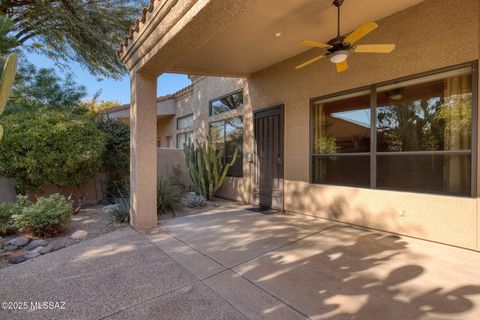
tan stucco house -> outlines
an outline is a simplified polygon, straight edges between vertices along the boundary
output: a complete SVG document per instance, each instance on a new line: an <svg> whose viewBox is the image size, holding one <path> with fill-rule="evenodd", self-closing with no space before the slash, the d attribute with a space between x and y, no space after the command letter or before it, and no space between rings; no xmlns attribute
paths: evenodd
<svg viewBox="0 0 480 320"><path fill-rule="evenodd" d="M240 164L225 183L221 195L253 204L278 208L286 211L316 216L472 249L480 250L478 143L478 120L479 0L406 0L392 1L370 0L346 0L342 6L341 33L347 35L367 21L375 22L379 27L361 39L358 44L396 44L395 50L388 54L353 52L348 58L348 70L341 62L335 67L326 57L303 68L294 68L324 53L326 48L309 48L298 43L304 39L326 43L337 34L337 11L330 0L152 0L120 46L118 54L130 71L132 101L129 109L131 128L131 220L134 227L140 229L156 226L156 172L169 161L158 151L180 139L178 123L192 123L193 138L201 138L212 132L221 133L224 145L234 142L243 148ZM155 79L165 71L194 75L192 87L174 95L176 102L175 112L159 115ZM160 131L170 126L177 128L164 135ZM186 108L179 107L182 97L189 101ZM194 119L179 120L192 113Z"/></svg>

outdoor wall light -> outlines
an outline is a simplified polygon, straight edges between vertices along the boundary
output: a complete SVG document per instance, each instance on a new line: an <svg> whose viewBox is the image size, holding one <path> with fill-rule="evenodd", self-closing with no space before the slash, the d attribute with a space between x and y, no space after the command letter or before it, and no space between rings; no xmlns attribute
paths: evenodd
<svg viewBox="0 0 480 320"><path fill-rule="evenodd" d="M336 64L344 62L346 60L350 53L350 51L346 50L340 50L331 53L327 55L328 58L331 62Z"/></svg>

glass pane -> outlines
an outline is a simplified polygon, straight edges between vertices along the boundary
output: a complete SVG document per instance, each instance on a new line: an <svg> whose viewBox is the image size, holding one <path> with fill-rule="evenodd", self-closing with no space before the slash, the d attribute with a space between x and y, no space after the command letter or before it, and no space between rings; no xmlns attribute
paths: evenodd
<svg viewBox="0 0 480 320"><path fill-rule="evenodd" d="M192 127L193 125L193 114L191 115L185 116L177 119L177 129L179 130Z"/></svg>
<svg viewBox="0 0 480 320"><path fill-rule="evenodd" d="M362 91L361 95L340 98L335 100L321 101L314 102L313 115L313 149L315 154L324 153L339 153L370 152L370 125L371 121L370 100L370 94Z"/></svg>
<svg viewBox="0 0 480 320"><path fill-rule="evenodd" d="M368 187L370 186L370 156L315 156L313 159L313 182L317 183L345 185Z"/></svg>
<svg viewBox="0 0 480 320"><path fill-rule="evenodd" d="M383 155L377 156L377 187L382 188L411 191L430 192L434 192L469 196L471 191L471 158L470 154L453 155L449 154L442 155Z"/></svg>
<svg viewBox="0 0 480 320"><path fill-rule="evenodd" d="M220 122L215 122L210 124L210 138L211 138L216 150L220 151L218 152L223 152L224 146L224 122L222 121L218 121Z"/></svg>
<svg viewBox="0 0 480 320"><path fill-rule="evenodd" d="M467 69L460 73L447 75L439 79L427 78L428 82L418 83L421 79L414 83L410 82L379 89L377 96L377 113L376 117L377 133L377 148L378 152L407 151L470 150L471 146L472 89L471 76L471 71Z"/></svg>
<svg viewBox="0 0 480 320"><path fill-rule="evenodd" d="M235 150L238 149L237 159L233 165L229 170L228 175L233 176L239 177L243 176L243 156L242 158L243 150L243 123L242 118L234 118L226 121L225 129L226 133L226 162L230 162L232 160Z"/></svg>
<svg viewBox="0 0 480 320"><path fill-rule="evenodd" d="M186 137L184 133L179 133L181 134L177 134L177 149L183 149L184 147L184 145L186 141Z"/></svg>
<svg viewBox="0 0 480 320"><path fill-rule="evenodd" d="M224 112L236 109L243 107L243 92L237 92L222 98L211 101L211 115L215 115Z"/></svg>

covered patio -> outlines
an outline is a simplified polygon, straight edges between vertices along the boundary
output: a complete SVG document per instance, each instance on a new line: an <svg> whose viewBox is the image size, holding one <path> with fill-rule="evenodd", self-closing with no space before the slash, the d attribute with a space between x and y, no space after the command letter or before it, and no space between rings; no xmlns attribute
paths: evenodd
<svg viewBox="0 0 480 320"><path fill-rule="evenodd" d="M81 243L0 271L0 280L7 300L49 301L64 302L65 309L49 310L1 310L4 319L185 319L258 319L399 320L450 319L477 320L480 316L480 280L478 276L480 257L476 252L421 240L368 230L305 215L263 214L251 212L238 205L229 209L219 209L201 214L176 218L148 231L140 232L127 228Z"/></svg>
<svg viewBox="0 0 480 320"><path fill-rule="evenodd" d="M118 54L130 71L131 83L131 223L137 231L156 226L156 198L157 166L162 167L162 158L156 155L156 79L161 73L170 72L209 76L240 77L234 87L243 93L243 177L225 180L230 198L257 205L266 194L266 203L285 211L310 215L480 251L478 202L480 174L477 155L479 130L478 117L479 1L442 0L362 1L344 0L341 13L340 34L348 36L361 25L368 29L357 44L363 47L348 56L348 69L327 57L299 69L295 67L326 52L324 48L313 48L299 44L303 39L325 43L337 35L337 10L330 0L178 0L152 0L120 46ZM438 109L427 118L425 111L417 110L406 123L416 123L415 131L408 131L400 138L401 127L393 125L385 135L378 126L383 110L427 105L441 101L444 109L465 107L465 118L437 121L443 115ZM195 112L193 137L203 139L214 121L233 116L227 112L213 116L206 111L211 100L232 92L215 92L207 85L194 93L198 106ZM329 129L318 110L331 99L338 102L328 107L340 129L323 136ZM279 138L277 154L262 158L259 152L259 139L267 140ZM261 116L268 120L276 134L260 135L256 133ZM364 44L383 44L389 44L388 54L366 53ZM409 138L434 127L439 127L416 146L408 147ZM334 149L320 151L323 142L337 142ZM275 181L263 188L262 180ZM460 93L464 103L458 105ZM267 171L275 169L275 177ZM427 124L421 125L415 116ZM261 158L271 162L261 164ZM348 100L352 95L360 98ZM348 115L356 114L345 121Z"/></svg>

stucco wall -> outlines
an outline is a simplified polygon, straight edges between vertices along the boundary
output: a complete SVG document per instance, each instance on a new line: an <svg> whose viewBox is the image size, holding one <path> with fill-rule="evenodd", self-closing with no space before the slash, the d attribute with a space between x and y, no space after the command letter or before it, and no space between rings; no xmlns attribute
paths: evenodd
<svg viewBox="0 0 480 320"><path fill-rule="evenodd" d="M480 231L478 226L477 199L412 193L317 185L309 184L309 104L311 98L440 68L479 59L478 1L446 0L429 0L380 21L379 28L360 43L394 43L398 45L394 53L381 55L369 54L355 54L349 58L349 70L343 73L336 73L333 65L327 61L322 61L300 70L294 70L294 66L318 54L318 50L313 50L282 62L252 75L248 81L248 96L253 110L285 103L285 208L290 211L314 215L451 244L473 249L480 249L477 238ZM253 141L246 139L246 145L251 146Z"/></svg>

